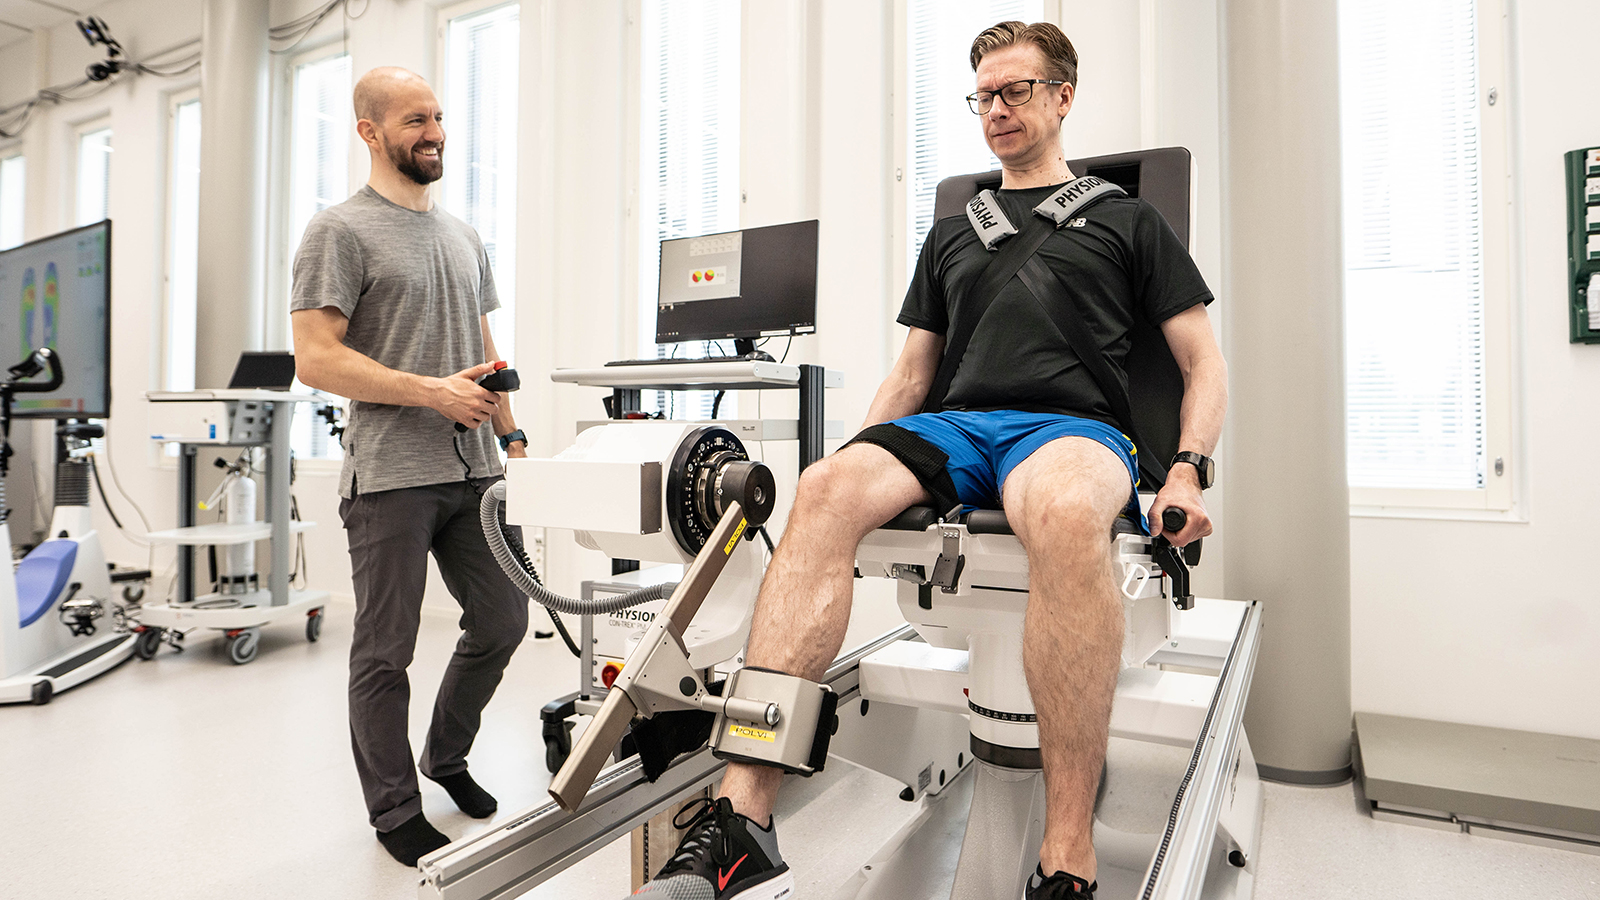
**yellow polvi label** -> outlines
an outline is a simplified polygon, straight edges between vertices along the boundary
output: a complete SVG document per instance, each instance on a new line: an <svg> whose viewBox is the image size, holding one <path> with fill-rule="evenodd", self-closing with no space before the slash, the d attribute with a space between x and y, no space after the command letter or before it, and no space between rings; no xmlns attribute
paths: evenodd
<svg viewBox="0 0 1600 900"><path fill-rule="evenodd" d="M762 741L769 743L775 743L775 732L735 724L731 724L729 728L730 736Z"/></svg>
<svg viewBox="0 0 1600 900"><path fill-rule="evenodd" d="M738 541L746 529L747 524L747 520L741 519L732 534L724 549L725 555L731 555Z"/></svg>

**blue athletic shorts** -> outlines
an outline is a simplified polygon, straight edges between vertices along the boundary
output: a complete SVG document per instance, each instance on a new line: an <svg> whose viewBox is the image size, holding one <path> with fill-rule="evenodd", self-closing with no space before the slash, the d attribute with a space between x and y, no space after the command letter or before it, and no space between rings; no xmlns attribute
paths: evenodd
<svg viewBox="0 0 1600 900"><path fill-rule="evenodd" d="M957 499L968 511L975 508L1000 509L1004 482L1014 468L1044 444L1061 437L1086 437L1109 447L1124 463L1130 476L1130 516L1144 530L1143 517L1138 512L1136 488L1138 481L1137 451L1131 441L1116 428L1096 420L1063 415L1006 410L990 411L955 410L913 415L868 428L853 440L881 445L902 461L935 497L936 503L953 505ZM905 441L903 431L921 439Z"/></svg>

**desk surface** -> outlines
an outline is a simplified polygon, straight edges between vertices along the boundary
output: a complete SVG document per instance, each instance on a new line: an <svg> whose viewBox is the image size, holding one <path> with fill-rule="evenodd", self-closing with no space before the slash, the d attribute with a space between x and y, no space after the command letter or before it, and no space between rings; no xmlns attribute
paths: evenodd
<svg viewBox="0 0 1600 900"><path fill-rule="evenodd" d="M315 395L282 391L274 391L259 389L206 389L186 392L156 391L146 392L145 397L152 402L185 402L231 400L236 401L240 400L268 402L316 402L323 399Z"/></svg>
<svg viewBox="0 0 1600 900"><path fill-rule="evenodd" d="M799 384L800 366L766 361L737 360L724 362L704 362L686 361L682 363L563 369L554 370L550 375L552 382L615 388L667 390L757 390L794 387ZM836 370L825 370L824 387L838 388L843 386L843 373Z"/></svg>

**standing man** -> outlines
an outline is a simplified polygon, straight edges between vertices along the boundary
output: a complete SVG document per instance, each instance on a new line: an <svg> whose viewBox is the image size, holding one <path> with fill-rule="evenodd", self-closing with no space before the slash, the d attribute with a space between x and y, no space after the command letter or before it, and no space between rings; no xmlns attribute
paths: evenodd
<svg viewBox="0 0 1600 900"><path fill-rule="evenodd" d="M1024 634L1024 666L1037 717L1048 808L1039 868L1026 886L1026 900L1091 900L1097 867L1092 842L1093 805L1106 750L1124 623L1108 537L1119 514L1138 520L1135 451L1093 376L1044 308L1017 277L1001 289L983 313L942 400L924 413L951 327L987 298L975 296L993 254L963 216L936 221L926 240L898 321L910 327L904 349L873 400L864 430L843 449L804 471L785 533L762 584L746 654L747 664L817 681L838 653L849 621L855 548L864 536L915 502L1002 508L1029 557L1030 587ZM1183 376L1180 451L1148 517L1157 535L1164 508L1186 511L1189 524L1168 538L1179 547L1212 531L1202 498L1227 403L1226 368L1205 311L1212 296L1177 236L1148 202L1110 196L1048 235L1036 256L1070 287L1068 297L1096 333L1107 364L1121 370L1136 316L1159 325ZM1078 59L1070 42L1053 24L1002 22L978 34L969 52L978 90L967 99L1004 171L997 202L1012 223L1027 222L1034 208L1074 179L1061 150L1061 125L1074 100ZM793 877L780 855L770 814L783 777L779 769L729 762L717 801L706 801L674 855L636 900L777 900L792 894Z"/></svg>
<svg viewBox="0 0 1600 900"><path fill-rule="evenodd" d="M422 773L444 787L461 811L480 819L494 814L498 804L468 775L466 759L485 707L527 628L527 599L510 584L490 553L478 522L479 497L504 472L493 441L514 457L525 456L525 439L514 423L507 398L476 385L498 358L485 316L500 306L484 245L472 228L431 203L428 185L441 178L444 137L440 104L424 79L401 68L376 68L362 77L353 91L357 131L371 153L371 177L363 190L311 219L294 262L291 306L298 376L307 385L352 399L340 486L357 606L350 660L349 721L357 770L377 838L396 859L407 865L449 842L423 815L414 759L407 735L409 684L406 671L413 657L430 550L448 588L462 608L462 634L440 686L421 764Z"/></svg>

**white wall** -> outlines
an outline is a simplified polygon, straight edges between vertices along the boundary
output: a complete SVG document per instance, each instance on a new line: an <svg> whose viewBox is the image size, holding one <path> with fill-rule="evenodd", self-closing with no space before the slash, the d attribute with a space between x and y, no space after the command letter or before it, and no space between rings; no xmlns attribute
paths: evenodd
<svg viewBox="0 0 1600 900"><path fill-rule="evenodd" d="M1521 305L1515 347L1520 361L1519 454L1524 466L1517 503L1518 521L1499 522L1359 518L1352 520L1352 698L1355 709L1600 739L1600 697L1589 687L1600 681L1600 610L1593 570L1599 560L1587 512L1600 506L1600 484L1589 461L1600 442L1600 347L1568 344L1563 152L1600 143L1594 102L1583 97L1589 50L1585 37L1600 28L1600 8L1580 0L1525 2L1513 3L1511 22L1512 87L1514 134L1514 299Z"/></svg>

